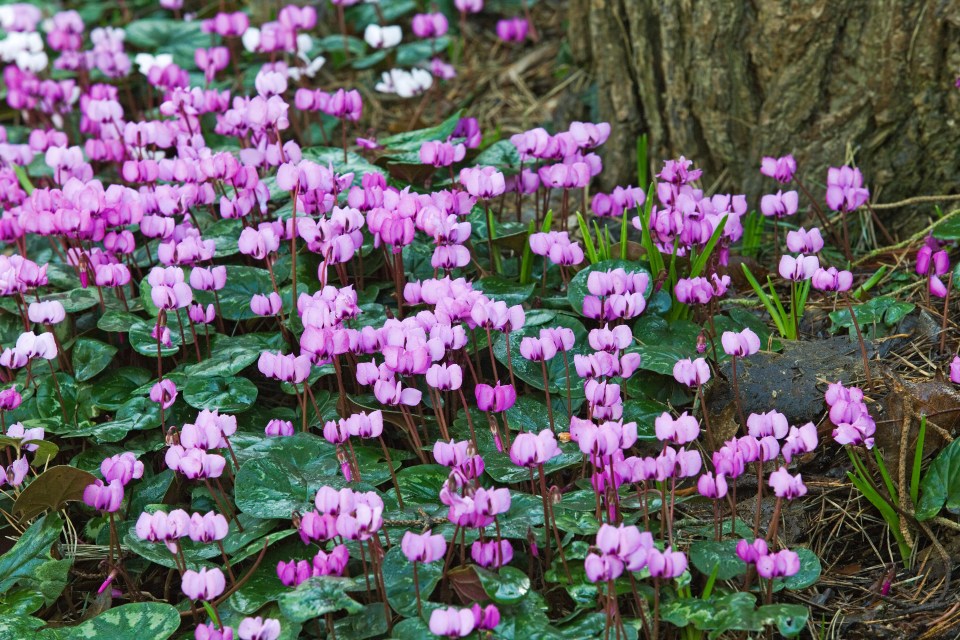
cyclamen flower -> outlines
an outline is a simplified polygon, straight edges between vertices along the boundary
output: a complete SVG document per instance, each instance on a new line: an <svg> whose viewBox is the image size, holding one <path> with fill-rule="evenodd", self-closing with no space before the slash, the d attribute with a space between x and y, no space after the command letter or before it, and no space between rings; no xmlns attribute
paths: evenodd
<svg viewBox="0 0 960 640"><path fill-rule="evenodd" d="M498 542L497 540L490 540L486 542L479 540L475 541L471 546L471 558L480 566L489 569L495 569L508 564L512 561L514 555L512 545L509 540L503 539Z"/></svg>
<svg viewBox="0 0 960 640"><path fill-rule="evenodd" d="M863 187L863 176L858 168L845 166L838 168L832 167L828 169L826 197L827 204L832 210L850 212L855 210L868 201L870 195L869 190Z"/></svg>
<svg viewBox="0 0 960 640"><path fill-rule="evenodd" d="M124 496L123 485L118 478L105 485L102 481L96 480L85 488L83 492L83 500L85 504L100 511L112 513L119 510Z"/></svg>
<svg viewBox="0 0 960 640"><path fill-rule="evenodd" d="M786 279L794 281L801 281L809 279L814 275L820 266L819 259L815 256L805 256L801 254L795 258L788 255L782 255L779 265L779 274Z"/></svg>
<svg viewBox="0 0 960 640"><path fill-rule="evenodd" d="M798 554L789 550L785 549L778 552L761 556L756 559L756 566L757 574L760 578L769 579L790 577L798 573L800 569L800 560Z"/></svg>
<svg viewBox="0 0 960 640"><path fill-rule="evenodd" d="M163 409L169 409L174 403L178 395L177 387L173 381L168 378L166 378L155 383L150 392L150 397L151 401L160 404Z"/></svg>
<svg viewBox="0 0 960 640"><path fill-rule="evenodd" d="M28 305L28 318L32 323L53 325L61 322L65 319L66 313L62 304L58 301L49 301L45 302L33 302Z"/></svg>
<svg viewBox="0 0 960 640"><path fill-rule="evenodd" d="M681 575L687 569L687 560L685 555L681 552L674 552L671 547L668 547L662 552L655 548L650 550L647 561L647 567L652 577L672 579Z"/></svg>
<svg viewBox="0 0 960 640"><path fill-rule="evenodd" d="M737 357L745 357L757 353L760 348L760 340L756 333L748 328L744 328L740 333L729 331L724 332L721 337L721 343L726 354Z"/></svg>
<svg viewBox="0 0 960 640"><path fill-rule="evenodd" d="M675 420L669 413L665 412L655 419L655 428L656 436L658 440L671 442L678 445L683 445L696 440L700 433L699 423L695 417L690 415L685 412Z"/></svg>
<svg viewBox="0 0 960 640"><path fill-rule="evenodd" d="M778 470L771 473L768 482L777 497L790 500L807 494L807 488L802 481L800 473L793 477L785 467L780 467Z"/></svg>
<svg viewBox="0 0 960 640"><path fill-rule="evenodd" d="M949 377L952 382L956 384L960 384L960 356L955 356L950 365L949 373Z"/></svg>
<svg viewBox="0 0 960 640"><path fill-rule="evenodd" d="M534 467L541 465L561 453L554 434L550 429L544 429L539 434L525 433L516 435L511 445L510 452L510 458L513 463L519 466Z"/></svg>
<svg viewBox="0 0 960 640"><path fill-rule="evenodd" d="M204 567L198 571L188 570L184 572L181 586L183 593L192 600L205 600L210 601L215 599L222 594L225 588L225 577L219 568L208 569Z"/></svg>
<svg viewBox="0 0 960 640"><path fill-rule="evenodd" d="M484 384L477 384L475 388L475 395L478 407L481 411L500 412L505 411L514 405L516 398L516 392L513 386L509 384L502 385L498 382L494 387Z"/></svg>
<svg viewBox="0 0 960 640"><path fill-rule="evenodd" d="M244 618L238 627L238 635L241 640L277 640L282 630L279 620L270 618L262 618L258 616Z"/></svg>
<svg viewBox="0 0 960 640"><path fill-rule="evenodd" d="M818 268L811 277L811 283L814 289L831 292L840 292L847 291L851 288L853 277L851 272L846 270L838 271L834 266L828 269Z"/></svg>
<svg viewBox="0 0 960 640"><path fill-rule="evenodd" d="M136 459L135 455L130 452L127 452L104 459L100 467L101 473L107 482L119 481L124 486L129 483L132 479L138 479L143 476L144 466L142 462ZM8 436L12 434L8 431Z"/></svg>
<svg viewBox="0 0 960 640"><path fill-rule="evenodd" d="M787 418L781 413L773 410L766 413L751 413L747 418L747 426L748 434L756 438L762 438L768 436L773 436L778 439L786 437L789 431L789 426Z"/></svg>
<svg viewBox="0 0 960 640"><path fill-rule="evenodd" d="M622 574L624 569L624 562L616 556L611 554L603 554L589 553L585 559L584 566L587 578L592 582L605 582L619 578Z"/></svg>
<svg viewBox="0 0 960 640"><path fill-rule="evenodd" d="M673 369L673 375L676 381L689 387L694 388L701 386L710 380L711 376L709 365L704 358L698 358L694 360L688 359L678 360Z"/></svg>
<svg viewBox="0 0 960 640"><path fill-rule="evenodd" d="M786 244L789 251L796 253L814 254L819 252L824 247L824 241L818 228L811 228L808 232L802 227L795 231L787 231Z"/></svg>
<svg viewBox="0 0 960 640"><path fill-rule="evenodd" d="M402 39L402 28L398 25L381 26L375 23L368 24L364 32L364 39L369 45L375 49L389 49L399 44Z"/></svg>
<svg viewBox="0 0 960 640"><path fill-rule="evenodd" d="M761 174L775 179L779 182L785 184L791 181L797 168L796 162L792 155L787 155L779 158L767 157L763 157L760 170Z"/></svg>
<svg viewBox="0 0 960 640"><path fill-rule="evenodd" d="M429 629L434 635L448 637L463 637L469 635L476 626L476 619L471 609L458 609L452 608L439 608L432 610L429 622ZM461 3L462 0L455 0Z"/></svg>
<svg viewBox="0 0 960 640"><path fill-rule="evenodd" d="M708 472L700 476L697 483L697 487L699 494L707 498L716 499L726 497L728 486L725 478L721 473L714 477L713 473Z"/></svg>
<svg viewBox="0 0 960 640"><path fill-rule="evenodd" d="M411 562L430 563L442 558L446 552L447 546L445 538L440 534L432 534L429 530L420 535L409 531L405 533L401 541L401 548L407 559Z"/></svg>
<svg viewBox="0 0 960 640"><path fill-rule="evenodd" d="M765 216L780 219L794 215L797 212L799 203L798 194L796 191L787 191L786 193L779 191L775 194L764 195L761 199L761 213Z"/></svg>
<svg viewBox="0 0 960 640"><path fill-rule="evenodd" d="M766 542L763 538L758 538L752 543L744 539L739 540L736 546L736 554L742 561L748 564L755 564L758 559L767 555L768 549Z"/></svg>
<svg viewBox="0 0 960 640"><path fill-rule="evenodd" d="M513 18L498 21L496 27L497 37L504 42L522 42L526 39L528 31L528 21L522 18Z"/></svg>
<svg viewBox="0 0 960 640"><path fill-rule="evenodd" d="M781 450L784 460L789 464L793 457L799 454L807 453L812 451L816 448L818 441L818 436L816 426L811 421L800 427L792 427Z"/></svg>

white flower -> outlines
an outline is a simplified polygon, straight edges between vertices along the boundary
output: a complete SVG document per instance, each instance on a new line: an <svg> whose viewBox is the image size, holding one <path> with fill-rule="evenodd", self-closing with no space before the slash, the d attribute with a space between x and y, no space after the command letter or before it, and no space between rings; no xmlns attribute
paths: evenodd
<svg viewBox="0 0 960 640"><path fill-rule="evenodd" d="M374 23L370 23L366 28L364 32L364 40L372 47L378 49L385 49L394 47L402 41L402 31L400 26L396 25L382 27Z"/></svg>
<svg viewBox="0 0 960 640"><path fill-rule="evenodd" d="M395 69L382 73L382 81L375 86L376 91L384 93L393 93L403 98L408 98L421 94L432 86L433 78L429 71L421 69L415 69L408 71L401 69Z"/></svg>
<svg viewBox="0 0 960 640"><path fill-rule="evenodd" d="M326 60L323 56L319 56L311 61L307 56L301 54L300 58L306 63L305 67L289 67L287 70L287 77L295 82L299 81L302 77L313 78L325 64Z"/></svg>
<svg viewBox="0 0 960 640"><path fill-rule="evenodd" d="M296 38L297 52L300 57L304 57L310 52L313 47L313 39L309 34L303 33L298 33Z"/></svg>
<svg viewBox="0 0 960 640"><path fill-rule="evenodd" d="M137 66L140 73L146 76L154 66L164 68L173 63L173 56L170 54L159 54L155 56L147 53L139 53L134 58L134 62Z"/></svg>
<svg viewBox="0 0 960 640"><path fill-rule="evenodd" d="M44 48L42 37L36 32L27 33L19 32L10 32L4 39L0 40L0 59L9 62L15 62L20 69L33 72L40 71L46 68L48 61Z"/></svg>
<svg viewBox="0 0 960 640"><path fill-rule="evenodd" d="M256 52L259 47L261 38L259 29L250 26L243 35L241 39L245 49L250 52Z"/></svg>

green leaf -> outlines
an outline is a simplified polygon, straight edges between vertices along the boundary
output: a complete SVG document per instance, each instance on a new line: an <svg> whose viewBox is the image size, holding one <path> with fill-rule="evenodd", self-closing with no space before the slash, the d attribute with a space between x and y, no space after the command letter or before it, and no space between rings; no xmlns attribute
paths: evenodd
<svg viewBox="0 0 960 640"><path fill-rule="evenodd" d="M213 337L211 356L199 363L183 366L184 373L189 376L201 375L206 376L234 376L251 364L257 361L261 352L265 350L279 350L283 344L283 337L278 333L269 334L257 333L251 333L238 336L217 335Z"/></svg>
<svg viewBox="0 0 960 640"><path fill-rule="evenodd" d="M893 327L901 320L915 309L915 305L907 302L903 302L889 296L880 296L853 308L861 329L865 332L872 325L883 325L887 327ZM849 309L841 309L828 314L832 322L831 333L844 328L854 331Z"/></svg>
<svg viewBox="0 0 960 640"><path fill-rule="evenodd" d="M524 303L528 301L536 284L519 285L510 280L495 275L479 279L473 283L475 289L482 291L487 297L493 300L500 300L511 306Z"/></svg>
<svg viewBox="0 0 960 640"><path fill-rule="evenodd" d="M257 387L248 379L241 377L190 377L183 391L184 400L192 407L202 410L218 410L225 413L239 413L251 407L256 400L258 393Z"/></svg>
<svg viewBox="0 0 960 640"><path fill-rule="evenodd" d="M433 40L424 40L402 44L396 47L396 65L404 67L411 67L422 61L430 59L438 52L444 52L447 48L449 44L449 38L446 36L442 36Z"/></svg>
<svg viewBox="0 0 960 640"><path fill-rule="evenodd" d="M46 605L52 604L60 597L68 582L70 570L73 564L73 559L64 559L60 560L50 560L40 565L30 576L21 581L22 585L39 594Z"/></svg>
<svg viewBox="0 0 960 640"><path fill-rule="evenodd" d="M816 583L822 572L822 567L819 559L815 553L809 549L801 547L793 550L798 554L800 561L800 570L793 576L780 580L774 581L774 590L778 591L783 588L794 590L799 590L804 589Z"/></svg>
<svg viewBox="0 0 960 640"><path fill-rule="evenodd" d="M62 529L63 523L60 517L54 513L42 517L33 523L19 538L14 546L0 558L0 594L4 594L23 579L32 577L39 567L52 559L50 552L50 548L59 537Z"/></svg>
<svg viewBox="0 0 960 640"><path fill-rule="evenodd" d="M108 332L127 332L132 328L135 323L142 321L142 318L130 312L110 309L100 316L97 322L97 327L103 331Z"/></svg>
<svg viewBox="0 0 960 640"><path fill-rule="evenodd" d="M109 372L91 388L91 401L96 408L111 411L115 411L128 402L133 391L151 380L152 376L146 369L134 367L124 367Z"/></svg>
<svg viewBox="0 0 960 640"><path fill-rule="evenodd" d="M916 509L916 516L920 521L932 519L945 507L952 513L960 513L960 440L954 440L943 449L930 464L920 484L920 499Z"/></svg>
<svg viewBox="0 0 960 640"><path fill-rule="evenodd" d="M472 161L475 166L493 166L506 175L514 175L520 172L520 158L519 153L515 145L508 140L500 140L487 147L478 155Z"/></svg>
<svg viewBox="0 0 960 640"><path fill-rule="evenodd" d="M697 598L680 598L664 603L661 609L662 620L681 628L692 625L698 630L715 632L710 635L718 635L723 632L735 630L744 631L759 631L763 629L754 618L755 597L748 593L739 592L704 600Z"/></svg>
<svg viewBox="0 0 960 640"><path fill-rule="evenodd" d="M311 509L317 491L323 485L342 486L343 482L334 447L314 434L299 433L291 437L279 438L277 445L260 456L243 463L236 477L235 491L237 507L242 511L259 518L281 518L288 519L294 510L305 511Z"/></svg>
<svg viewBox="0 0 960 640"><path fill-rule="evenodd" d="M238 219L220 219L207 226L203 231L203 240L213 240L215 243L215 249L214 258L220 258L227 257L239 253L238 240L244 224Z"/></svg>
<svg viewBox="0 0 960 640"><path fill-rule="evenodd" d="M0 638L17 639L30 638L36 636L37 630L44 626L45 622L41 619L26 615L11 615L7 614L0 616Z"/></svg>
<svg viewBox="0 0 960 640"><path fill-rule="evenodd" d="M345 611L349 614L355 614L363 611L363 606L346 594L346 587L355 585L353 580L326 576L318 576L309 579L299 585L293 590L283 594L278 599L278 604L283 615L294 622L305 622L330 613Z"/></svg>
<svg viewBox="0 0 960 640"><path fill-rule="evenodd" d="M802 605L781 603L761 606L753 613L753 619L758 627L764 628L775 625L782 636L788 638L798 636L807 625L810 613L809 609Z"/></svg>
<svg viewBox="0 0 960 640"><path fill-rule="evenodd" d="M706 576L710 575L719 564L719 570L716 577L721 580L728 580L745 573L747 565L736 555L737 540L716 541L710 540L700 540L692 543L689 550L690 563Z"/></svg>
<svg viewBox="0 0 960 640"><path fill-rule="evenodd" d="M515 375L535 389L544 390L543 368L540 362L533 362L526 359L520 353L520 343L524 337L538 337L541 329L562 327L571 329L576 337L574 347L566 353L567 365L565 367L563 354L559 353L552 359L546 363L548 381L551 394L562 394L565 398L568 382L567 371L570 375L569 382L572 396L583 396L582 383L574 368L574 355L587 353L589 349L586 329L578 320L568 315L559 314L540 325L529 319L522 329L509 333L510 360ZM507 351L508 337L504 334L494 337L494 356L505 368L508 364Z"/></svg>
<svg viewBox="0 0 960 640"><path fill-rule="evenodd" d="M165 640L176 632L180 624L179 612L173 606L164 603L150 602L127 604L112 608L90 620L70 629L66 637L69 640L143 640L148 638L152 640Z"/></svg>
<svg viewBox="0 0 960 640"><path fill-rule="evenodd" d="M432 127L397 134L380 139L379 143L391 153L409 151L419 151L423 142L434 140L445 140L450 137L462 115L462 111L457 111L441 123Z"/></svg>
<svg viewBox="0 0 960 640"><path fill-rule="evenodd" d="M57 511L69 501L81 501L84 489L95 481L96 477L86 471L70 466L62 465L49 468L30 483L17 498L11 511L23 521L28 521L47 510Z"/></svg>
<svg viewBox="0 0 960 640"><path fill-rule="evenodd" d="M94 339L80 338L74 342L72 349L72 361L76 380L85 381L94 377L109 365L113 357L118 351L116 347Z"/></svg>
<svg viewBox="0 0 960 640"><path fill-rule="evenodd" d="M338 620L334 624L337 638L348 638L352 640L360 640L385 635L387 631L387 615L388 615L382 602L377 602L364 606L362 611Z"/></svg>
<svg viewBox="0 0 960 640"><path fill-rule="evenodd" d="M388 600L391 607L397 612L405 616L417 616L416 596L412 566L403 553L399 545L395 545L385 555L382 566L382 572ZM440 580L442 574L443 562L418 563L418 575L421 600L426 601Z"/></svg>
<svg viewBox="0 0 960 640"><path fill-rule="evenodd" d="M269 272L265 269L234 265L227 265L227 278L225 286L217 292L220 304L220 313L224 319L235 321L245 320L259 317L250 309L250 299L257 294L268 294L274 291ZM197 291L195 297L197 301L205 305L215 302L215 297L211 292ZM171 322L171 332L176 334L175 322ZM283 283L277 281L278 287Z"/></svg>
<svg viewBox="0 0 960 640"><path fill-rule="evenodd" d="M584 298L590 294L587 287L587 283L590 273L597 271L604 272L619 268L623 268L628 273L644 273L650 276L649 270L638 262L615 259L602 261L591 265L580 271L572 278L568 286L567 295L568 301L575 312L582 315ZM643 294L644 298L649 297L652 288L653 278L649 278L649 283L647 289Z"/></svg>
<svg viewBox="0 0 960 640"><path fill-rule="evenodd" d="M523 571L511 566L505 566L500 568L498 573L478 567L473 568L487 594L496 604L514 604L522 600L530 590L530 579Z"/></svg>

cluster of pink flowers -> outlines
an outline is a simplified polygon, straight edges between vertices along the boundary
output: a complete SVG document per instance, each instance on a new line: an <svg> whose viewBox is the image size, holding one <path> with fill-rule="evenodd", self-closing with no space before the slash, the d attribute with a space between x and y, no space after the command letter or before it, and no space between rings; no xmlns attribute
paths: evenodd
<svg viewBox="0 0 960 640"><path fill-rule="evenodd" d="M746 197L742 195L717 195L705 197L702 190L692 186L702 175L701 169L692 169L692 161L682 158L667 161L658 175L659 180L656 185L658 203L651 208L650 219L644 224L639 216L632 218L632 224L637 229L648 228L655 244L662 253L673 254L675 243L677 255L687 255L690 249L700 249L709 241L722 220L726 218L718 247L721 264L725 264L730 244L738 240L743 234L741 218L747 211Z"/></svg>
<svg viewBox="0 0 960 640"><path fill-rule="evenodd" d="M919 275L927 277L928 281L928 290L931 295L942 298L947 296L947 288L941 278L950 271L950 263L947 251L940 248L940 243L930 235L918 252L916 259L915 271Z"/></svg>
<svg viewBox="0 0 960 640"><path fill-rule="evenodd" d="M826 402L829 407L829 414L831 422L835 425L832 435L835 441L842 445L861 445L869 449L874 446L874 436L876 425L864 400L864 395L862 390L856 387L845 387L840 381L829 385L825 395Z"/></svg>
<svg viewBox="0 0 960 640"><path fill-rule="evenodd" d="M216 410L202 410L198 415L195 422L184 424L178 435L173 439L165 454L165 462L169 468L184 475L188 479L203 479L220 478L226 465L226 460L223 455L211 451L229 448L229 437L236 432L237 426L236 416L221 414Z"/></svg>

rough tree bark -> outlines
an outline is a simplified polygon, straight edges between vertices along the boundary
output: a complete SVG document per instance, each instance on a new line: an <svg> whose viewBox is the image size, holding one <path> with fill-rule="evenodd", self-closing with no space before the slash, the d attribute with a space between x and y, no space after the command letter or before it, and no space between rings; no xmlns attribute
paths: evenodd
<svg viewBox="0 0 960 640"><path fill-rule="evenodd" d="M861 167L872 190L886 202L917 195L957 192L960 163L960 90L953 87L960 69L960 1L946 0L571 0L570 38L574 55L594 69L600 114L614 129L605 149L605 187L636 182L635 143L638 134L648 132L650 164L683 154L705 169L705 180L755 196L772 185L758 174L760 156L793 152L808 182L823 183L826 167L852 159Z"/></svg>

